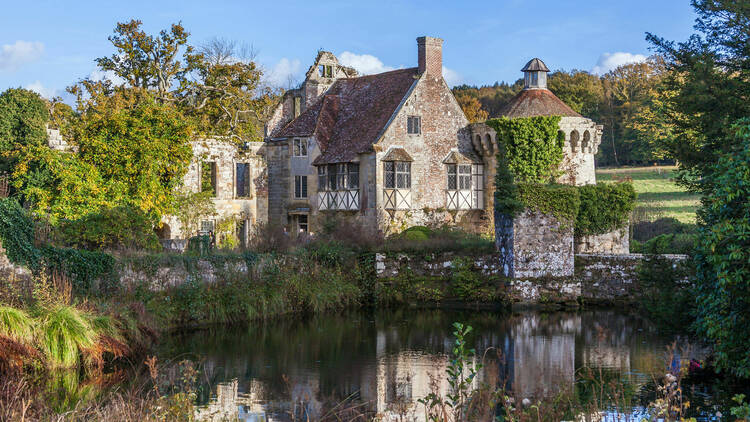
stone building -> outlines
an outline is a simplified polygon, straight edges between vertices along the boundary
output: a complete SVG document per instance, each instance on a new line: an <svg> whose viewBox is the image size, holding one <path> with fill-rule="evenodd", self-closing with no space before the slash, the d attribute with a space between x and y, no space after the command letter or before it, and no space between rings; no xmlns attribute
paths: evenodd
<svg viewBox="0 0 750 422"><path fill-rule="evenodd" d="M198 227L185 230L176 216L165 216L162 220L162 225L159 231L160 238L164 240L185 239L197 231L208 232L215 232L218 225L231 226L229 230L235 230L241 244L245 244L253 226L267 220L267 191L266 167L263 151L263 143L247 143L242 145L230 140L210 138L193 140L190 144L193 151L193 158L184 177L184 189L193 192L211 191L217 214L198 222ZM169 247L180 249L182 245L170 245L164 242Z"/></svg>
<svg viewBox="0 0 750 422"><path fill-rule="evenodd" d="M330 217L355 220L388 233L399 231L411 226L452 224L478 231L490 229L485 206L491 206L486 195L488 179L484 176L485 164L473 147L467 119L442 76L442 39L421 36L417 40L418 66L373 75L359 76L351 69L341 66L330 52L319 53L302 86L287 95L267 126L266 150L269 169L269 223L287 226L293 231L317 231L324 219Z"/></svg>

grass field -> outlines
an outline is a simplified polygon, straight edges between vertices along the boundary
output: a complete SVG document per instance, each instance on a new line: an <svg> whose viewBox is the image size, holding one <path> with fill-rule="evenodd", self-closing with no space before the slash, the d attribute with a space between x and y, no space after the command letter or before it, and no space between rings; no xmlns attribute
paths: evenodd
<svg viewBox="0 0 750 422"><path fill-rule="evenodd" d="M685 191L685 189L675 184L672 179L675 166L656 166L652 167L641 167L602 169L596 172L597 182L602 182L631 179L638 196L637 207L641 208L641 212L647 214L647 219L652 220L663 217L673 217L684 223L695 224L696 210L699 204L699 196Z"/></svg>

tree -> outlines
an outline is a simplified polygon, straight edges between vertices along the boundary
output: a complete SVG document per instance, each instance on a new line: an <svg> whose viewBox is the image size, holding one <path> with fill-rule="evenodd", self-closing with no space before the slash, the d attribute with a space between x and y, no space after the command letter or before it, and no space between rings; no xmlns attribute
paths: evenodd
<svg viewBox="0 0 750 422"><path fill-rule="evenodd" d="M99 96L81 116L74 129L74 142L78 147L78 159L95 167L104 181L108 194L119 202L136 206L153 217L159 217L173 210L173 192L180 185L192 157L192 152L189 142L192 136L192 126L173 105L159 103L150 93L137 89L119 87L111 96Z"/></svg>
<svg viewBox="0 0 750 422"><path fill-rule="evenodd" d="M478 99L467 94L459 94L455 97L467 118L472 123L481 122L486 120L489 114L483 109L481 104Z"/></svg>
<svg viewBox="0 0 750 422"><path fill-rule="evenodd" d="M17 89L8 89L0 95L0 172L7 172L11 170L17 160L18 151L27 146L35 146L46 145L47 141L46 125L49 120L49 114L44 100L36 92L19 88Z"/></svg>
<svg viewBox="0 0 750 422"><path fill-rule="evenodd" d="M124 79L130 87L154 90L158 99L162 101L167 100L175 82L180 83L189 72L194 69L201 58L200 54L195 54L193 47L186 44L189 34L180 23L173 24L169 30L162 30L157 37L145 33L141 28L142 22L138 20L131 20L130 22L117 24L113 35L108 38L117 50L112 56L95 59L98 65L103 71L111 71L120 78ZM177 59L181 50L183 61Z"/></svg>
<svg viewBox="0 0 750 422"><path fill-rule="evenodd" d="M698 16L695 27L698 33L693 35L685 42L675 43L649 33L647 38L664 57L669 76L665 79L662 87L666 113L664 117L674 128L676 142L669 143L667 147L679 162L683 173L681 180L688 187L698 190L710 187L704 183L696 183L699 179L714 170L714 165L722 154L734 148L730 127L737 119L750 115L750 102L746 101L750 94L750 50L747 46L750 38L750 10L745 2L729 0L693 0L692 4Z"/></svg>
<svg viewBox="0 0 750 422"><path fill-rule="evenodd" d="M599 77L584 71L574 70L567 72L563 70L559 70L549 75L548 86L553 93L569 106L577 112L596 121L600 119L600 108L603 101L604 93L601 81Z"/></svg>
<svg viewBox="0 0 750 422"><path fill-rule="evenodd" d="M270 116L279 96L273 90L262 83L262 71L255 63L252 56L243 58L241 52L237 51L236 43L216 39L202 47L200 59L196 61L195 68L190 80L184 81L178 94L181 99L180 105L186 115L194 119L199 133L205 136L224 136L239 142L248 141L263 141L263 124Z"/></svg>
<svg viewBox="0 0 750 422"><path fill-rule="evenodd" d="M695 258L697 266L696 289L697 302L695 324L699 333L712 343L718 369L743 377L750 378L750 353L747 348L750 343L750 203L747 199L750 195L750 119L743 119L731 128L735 132L727 142L733 149L721 154L716 163L706 167L705 177L701 182L705 193L699 213L699 242Z"/></svg>

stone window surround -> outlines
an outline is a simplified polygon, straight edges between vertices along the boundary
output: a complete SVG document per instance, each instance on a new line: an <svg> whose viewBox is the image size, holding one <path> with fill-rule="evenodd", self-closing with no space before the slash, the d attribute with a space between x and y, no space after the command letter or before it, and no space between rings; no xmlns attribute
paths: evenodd
<svg viewBox="0 0 750 422"><path fill-rule="evenodd" d="M308 157L309 151L309 144L308 139L304 138L294 138L292 142L292 157Z"/></svg>
<svg viewBox="0 0 750 422"><path fill-rule="evenodd" d="M421 120L421 116L417 115L407 115L407 135L421 135L421 127L422 129Z"/></svg>
<svg viewBox="0 0 750 422"><path fill-rule="evenodd" d="M295 175L294 180L294 190L293 194L295 199L307 199L309 190L308 187L308 175Z"/></svg>

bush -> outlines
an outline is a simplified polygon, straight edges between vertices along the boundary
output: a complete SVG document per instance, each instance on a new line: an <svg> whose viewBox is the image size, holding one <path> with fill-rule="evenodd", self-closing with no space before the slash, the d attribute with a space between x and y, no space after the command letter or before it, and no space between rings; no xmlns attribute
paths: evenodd
<svg viewBox="0 0 750 422"><path fill-rule="evenodd" d="M734 128L736 140L727 140L732 144L740 144L736 151L722 156L716 164L712 166L702 182L707 191L697 215L700 221L697 250L695 256L697 266L696 283L697 306L696 311L696 325L699 334L703 335L713 346L717 369L729 372L741 377L750 377L750 354L747 349L750 342L750 261L750 173L750 119L739 122Z"/></svg>
<svg viewBox="0 0 750 422"><path fill-rule="evenodd" d="M470 253L490 253L494 251L494 241L475 234L466 232L457 228L447 227L432 230L422 226L416 226L406 230L402 233L390 236L381 247L382 251L394 253L436 253L448 251Z"/></svg>
<svg viewBox="0 0 750 422"><path fill-rule="evenodd" d="M632 224L633 239L642 242L646 241L660 235L667 234L697 234L697 226L693 224L689 224L683 223L672 217L668 217L650 221L637 221Z"/></svg>
<svg viewBox="0 0 750 422"><path fill-rule="evenodd" d="M580 198L580 205L576 219L575 232L577 236L583 236L607 233L625 226L634 207L637 195L631 183L624 182L622 183L614 183L582 186L578 187Z"/></svg>
<svg viewBox="0 0 750 422"><path fill-rule="evenodd" d="M640 242L636 240L631 241L630 252L634 253L655 254L683 254L692 255L695 251L697 236L694 234L663 234L650 239L645 242Z"/></svg>
<svg viewBox="0 0 750 422"><path fill-rule="evenodd" d="M62 222L57 230L57 239L69 246L87 249L140 249L157 251L162 248L153 229L156 223L151 217L138 208L131 206L118 206L87 215L77 220Z"/></svg>
<svg viewBox="0 0 750 422"><path fill-rule="evenodd" d="M29 267L34 269L38 264L40 254L34 245L34 226L31 218L15 199L7 198L0 200L0 239L9 259L12 263Z"/></svg>
<svg viewBox="0 0 750 422"><path fill-rule="evenodd" d="M685 262L676 263L671 260L657 256L651 256L644 260L638 267L638 278L642 292L639 299L640 308L655 322L660 326L668 330L681 331L690 325L692 318L688 310L693 308L695 301L692 289L688 282L689 269Z"/></svg>

